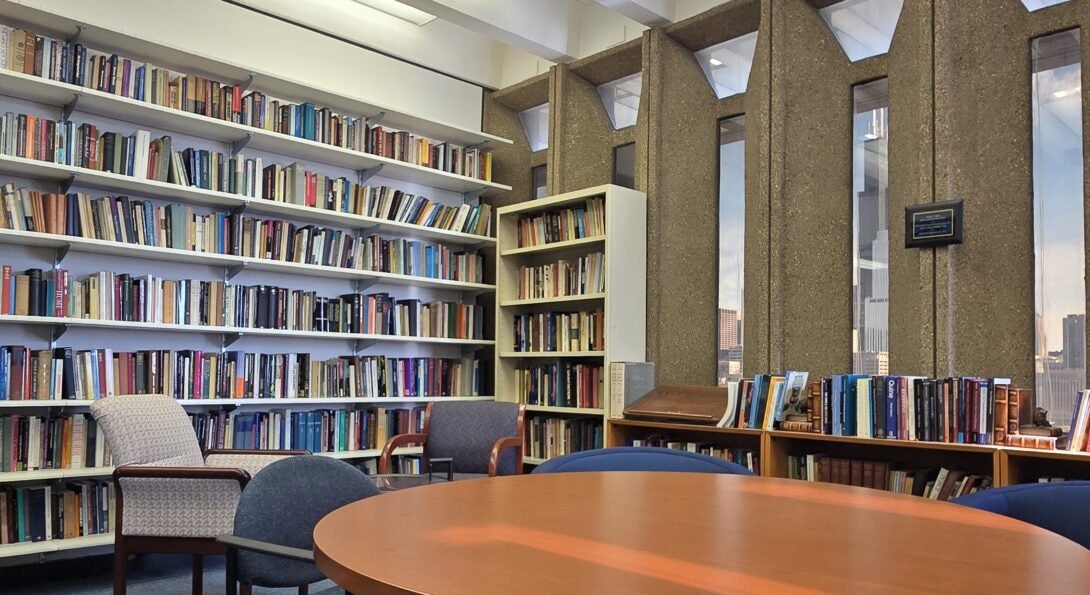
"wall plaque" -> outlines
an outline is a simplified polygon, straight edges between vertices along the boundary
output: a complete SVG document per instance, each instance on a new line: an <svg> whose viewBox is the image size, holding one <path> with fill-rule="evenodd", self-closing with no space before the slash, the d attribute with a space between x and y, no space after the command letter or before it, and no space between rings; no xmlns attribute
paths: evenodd
<svg viewBox="0 0 1090 595"><path fill-rule="evenodd" d="M905 247L928 247L963 243L963 204L961 200L911 205L905 207Z"/></svg>

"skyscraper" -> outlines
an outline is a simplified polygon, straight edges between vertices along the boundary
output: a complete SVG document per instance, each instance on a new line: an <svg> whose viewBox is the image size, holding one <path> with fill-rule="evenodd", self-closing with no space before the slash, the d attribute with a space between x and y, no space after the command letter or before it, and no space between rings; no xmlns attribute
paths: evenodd
<svg viewBox="0 0 1090 595"><path fill-rule="evenodd" d="M720 308L719 311L719 350L723 351L728 350L737 345L739 336L738 326L738 314L737 310Z"/></svg>
<svg viewBox="0 0 1090 595"><path fill-rule="evenodd" d="M1085 369L1086 355L1085 349L1086 339L1085 314L1068 314L1063 321L1063 358L1064 368L1071 369Z"/></svg>

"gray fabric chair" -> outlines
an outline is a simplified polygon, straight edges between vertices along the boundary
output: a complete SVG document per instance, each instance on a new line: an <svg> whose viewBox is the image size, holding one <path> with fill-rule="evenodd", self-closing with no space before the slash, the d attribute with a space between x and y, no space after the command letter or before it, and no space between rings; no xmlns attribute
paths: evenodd
<svg viewBox="0 0 1090 595"><path fill-rule="evenodd" d="M210 450L202 454L195 432L185 411L173 398L163 395L124 395L101 399L91 404L90 411L106 438L115 467L114 594L126 593L128 555L138 553L187 553L193 555L193 592L202 592L203 554L224 555L227 549L216 541L216 537L231 530L240 493L251 477L267 465L285 457L309 453L301 451Z"/></svg>
<svg viewBox="0 0 1090 595"><path fill-rule="evenodd" d="M272 463L250 481L242 493L234 519L234 534L219 537L218 541L227 546L227 594L235 595L237 583L242 583L242 595L249 595L253 586L282 588L299 587L300 594L306 594L308 585L326 578L313 562L313 531L318 522L329 513L347 504L378 494L380 490L362 472L345 462L325 457L297 457Z"/></svg>
<svg viewBox="0 0 1090 595"><path fill-rule="evenodd" d="M391 473L392 457L396 448L412 444L422 444L424 453L424 471L430 472L441 463L446 466L452 479L465 479L522 473L523 444L525 405L505 402L458 402L430 402L425 413L423 432L395 436L387 442L380 457L379 472L383 474Z"/></svg>

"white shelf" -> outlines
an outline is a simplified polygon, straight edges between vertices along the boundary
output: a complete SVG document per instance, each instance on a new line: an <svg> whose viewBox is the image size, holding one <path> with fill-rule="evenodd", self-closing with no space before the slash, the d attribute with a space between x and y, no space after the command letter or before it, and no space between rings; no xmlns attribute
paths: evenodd
<svg viewBox="0 0 1090 595"><path fill-rule="evenodd" d="M506 215L541 212L567 206L584 204L587 199L605 196L608 192L614 192L618 189L625 190L621 187L610 185L603 185L594 187L515 204L499 208L497 214Z"/></svg>
<svg viewBox="0 0 1090 595"><path fill-rule="evenodd" d="M77 252L131 257L138 256L149 260L190 263L211 266L241 266L247 269L317 277L370 280L393 285L424 287L483 292L494 291L494 285L365 270L326 266L184 250L44 233L0 229L0 244L7 244L57 248L66 246Z"/></svg>
<svg viewBox="0 0 1090 595"><path fill-rule="evenodd" d="M283 398L178 399L175 401L184 406L200 407L243 406L251 405L262 406L323 405L346 404L407 404L446 401L491 401L495 398L491 396L446 396L432 397L385 397ZM95 400L70 400L58 399L32 400L0 400L0 410L11 408L40 408L44 407L61 408L69 407L82 408L90 406Z"/></svg>
<svg viewBox="0 0 1090 595"><path fill-rule="evenodd" d="M562 352L521 352L507 351L500 353L500 357L505 358L574 358L605 357L605 351L584 351Z"/></svg>
<svg viewBox="0 0 1090 595"><path fill-rule="evenodd" d="M528 457L523 457L523 463L531 465L538 465L543 463L548 460L544 458Z"/></svg>
<svg viewBox="0 0 1090 595"><path fill-rule="evenodd" d="M526 247L505 249L501 251L501 256L511 256L521 254L550 252L576 248L605 243L606 236L598 235L572 240L548 243L539 245Z"/></svg>
<svg viewBox="0 0 1090 595"><path fill-rule="evenodd" d="M0 88L7 95L58 106L65 106L78 94L77 110L125 120L138 125L168 130L227 143L239 141L251 135L247 148L276 153L319 163L357 170L369 169L381 166L381 176L462 193L481 190L483 194L511 191L510 186L446 172L393 159L347 149L232 122L164 107L103 92L21 73L0 69ZM478 142L499 142L504 139L484 134ZM323 103L315 101L315 105L322 107Z"/></svg>
<svg viewBox="0 0 1090 595"><path fill-rule="evenodd" d="M587 408L573 407L553 406L531 405L526 405L527 411L545 413L572 414L598 416L604 416L605 410L601 408Z"/></svg>
<svg viewBox="0 0 1090 595"><path fill-rule="evenodd" d="M48 541L8 544L0 546L0 558L47 553L62 551L97 547L112 546L114 541L112 532L104 534L65 539L56 539Z"/></svg>
<svg viewBox="0 0 1090 595"><path fill-rule="evenodd" d="M114 467L91 467L89 468L50 469L15 472L0 472L0 484L4 484L16 482L49 481L63 479L71 479L101 477L107 477L111 475Z"/></svg>
<svg viewBox="0 0 1090 595"><path fill-rule="evenodd" d="M205 334L237 334L241 336L268 336L333 340L358 340L397 343L424 343L458 345L494 345L494 340L444 338L324 332L215 326L171 324L159 324L155 323L34 316L0 315L0 324L22 324L98 328Z"/></svg>
<svg viewBox="0 0 1090 595"><path fill-rule="evenodd" d="M383 231L460 245L490 245L495 243L495 238L383 219L221 192L116 174L78 167L0 154L0 174L60 182L72 179L74 184L110 191L126 192L158 199L183 201L187 203L227 209L242 206L254 212L297 218L312 222L363 230L379 232Z"/></svg>
<svg viewBox="0 0 1090 595"><path fill-rule="evenodd" d="M575 295L558 297L508 300L501 301L500 306L505 307L512 307L538 305L572 303L598 301L605 300L606 293L594 293L596 294Z"/></svg>
<svg viewBox="0 0 1090 595"><path fill-rule="evenodd" d="M365 450L341 451L336 452L314 453L322 456L326 456L331 458L342 459L376 458L382 455L382 449L367 449ZM414 455L423 453L423 447L401 447L394 450L393 455Z"/></svg>

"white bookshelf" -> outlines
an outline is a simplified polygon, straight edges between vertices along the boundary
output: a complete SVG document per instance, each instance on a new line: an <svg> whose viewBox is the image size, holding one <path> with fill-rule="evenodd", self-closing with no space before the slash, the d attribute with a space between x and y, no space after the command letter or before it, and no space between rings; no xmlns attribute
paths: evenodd
<svg viewBox="0 0 1090 595"><path fill-rule="evenodd" d="M245 156L262 156L265 165L298 163L331 177L378 176L371 184L391 186L449 205L475 202L480 196L509 191L510 186L152 104L62 82L0 69L0 112L30 113L54 119L74 108L73 122L88 122L125 134L141 128L176 136L176 150L192 146L227 151L238 145ZM13 264L7 257L18 252L24 263L32 252L35 268L63 267L72 259L82 266L129 272L120 262L131 258L156 271L160 267L199 271L190 276L232 282L233 274L262 275L266 284L288 275L308 285L336 284L341 291L376 285L400 297L469 302L478 295L496 293L490 262L486 262L485 284L146 246L50 234L0 229L0 264ZM388 130L405 130L437 141L490 150L512 144L508 139L322 89L206 55L188 53L134 36L90 26L10 0L0 0L0 24L26 27L62 40L77 36L87 48L115 53L171 70L247 87L277 99L329 108L338 113L372 119ZM75 328L104 342L124 340L122 350L167 349L183 335L225 348L237 340L261 341L255 350L264 353L325 351L346 354L455 358L496 344L493 339L463 339L324 332L0 315L0 344L25 344L34 349L64 345ZM466 248L493 248L496 238L186 186L0 154L0 183L30 181L43 193L70 188L93 195L125 195L219 210L234 210L306 224L325 225L359 235L384 234ZM495 397L458 395L443 397L342 397L294 399L195 399L178 401L187 409L198 411L222 407L256 410L279 408L351 408L365 406L400 408L440 401L488 401ZM114 543L110 534L0 546L0 559L52 555L106 549ZM111 467L0 473L0 487L110 477ZM37 415L87 411L91 401L27 400L0 402L0 415ZM340 459L371 459L381 455L381 444L376 448L319 454ZM396 454L420 454L421 447L398 448ZM318 289L320 296L336 294Z"/></svg>
<svg viewBox="0 0 1090 595"><path fill-rule="evenodd" d="M604 423L609 414L608 364L613 361L645 361L646 279L646 198L644 193L613 185L606 185L503 207L497 210L497 302L496 344L498 352L495 387L496 400L519 402L516 371L527 366L562 361L602 364L601 408L587 408L537 404L527 406L529 422L539 417L594 420L601 424L604 438ZM514 341L513 316L526 313L586 311L604 309L605 320L604 351L519 352ZM604 254L606 292L547 298L519 298L519 267L548 264L562 258L568 260L599 251ZM527 247L518 247L518 221L520 217L582 205L590 198L604 198L606 231L604 235ZM524 463L532 465L543 463L544 457L524 456ZM535 454L528 448L525 455Z"/></svg>

